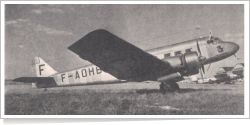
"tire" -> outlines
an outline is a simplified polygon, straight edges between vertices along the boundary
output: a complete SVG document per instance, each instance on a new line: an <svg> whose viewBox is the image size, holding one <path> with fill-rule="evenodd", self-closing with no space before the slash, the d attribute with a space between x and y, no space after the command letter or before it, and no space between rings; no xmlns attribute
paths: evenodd
<svg viewBox="0 0 250 125"><path fill-rule="evenodd" d="M166 92L174 92L179 90L179 85L176 83L161 83L160 86L160 90L162 94L166 94Z"/></svg>
<svg viewBox="0 0 250 125"><path fill-rule="evenodd" d="M170 84L171 88L169 92L175 92L179 90L179 85L176 83L172 83Z"/></svg>
<svg viewBox="0 0 250 125"><path fill-rule="evenodd" d="M166 94L167 90L164 89L164 83L161 83L160 86L160 91L162 94Z"/></svg>
<svg viewBox="0 0 250 125"><path fill-rule="evenodd" d="M179 85L176 83L174 83L174 91L179 91Z"/></svg>

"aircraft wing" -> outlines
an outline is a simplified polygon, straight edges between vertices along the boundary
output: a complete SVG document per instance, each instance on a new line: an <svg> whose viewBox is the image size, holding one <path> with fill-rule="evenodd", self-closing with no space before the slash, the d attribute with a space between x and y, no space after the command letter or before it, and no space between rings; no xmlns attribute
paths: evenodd
<svg viewBox="0 0 250 125"><path fill-rule="evenodd" d="M169 63L161 61L161 60L154 56L129 43L124 40L105 30L101 29L91 32L67 48L78 55L83 59L88 61L99 67L104 71L109 73L119 79L131 81L157 80L158 77L176 72L170 65Z"/></svg>

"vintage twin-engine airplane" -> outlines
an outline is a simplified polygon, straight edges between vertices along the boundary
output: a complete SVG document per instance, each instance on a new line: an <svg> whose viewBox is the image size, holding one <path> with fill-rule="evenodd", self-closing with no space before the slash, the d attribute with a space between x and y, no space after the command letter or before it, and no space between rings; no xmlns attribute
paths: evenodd
<svg viewBox="0 0 250 125"><path fill-rule="evenodd" d="M238 51L239 47L237 44L230 42L223 42L220 38L210 36L191 40L171 45L144 51L109 32L103 29L99 29L89 33L67 48L81 57L80 58L87 60L93 64L94 64L66 72L59 73L56 71L40 58L38 57L35 58L35 68L37 77L23 77L15 79L14 81L23 82L35 83L36 87L40 88L44 88L64 86L111 83L135 81L137 82L146 81L157 81L161 82L160 86L160 90L162 93L171 92L178 90L179 86L176 82L183 80L183 76L188 76L198 74L201 69L204 71L204 65L212 63L226 58L234 54Z"/></svg>

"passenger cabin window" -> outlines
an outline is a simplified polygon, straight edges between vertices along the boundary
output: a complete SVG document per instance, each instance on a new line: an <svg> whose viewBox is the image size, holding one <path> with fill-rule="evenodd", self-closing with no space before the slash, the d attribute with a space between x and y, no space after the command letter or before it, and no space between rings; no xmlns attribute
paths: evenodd
<svg viewBox="0 0 250 125"><path fill-rule="evenodd" d="M164 54L164 58L167 58L171 56L171 53L167 53L169 54Z"/></svg>
<svg viewBox="0 0 250 125"><path fill-rule="evenodd" d="M175 54L175 56L180 56L181 55L181 51L176 51Z"/></svg>
<svg viewBox="0 0 250 125"><path fill-rule="evenodd" d="M186 49L185 52L186 53L191 53L192 51L191 47L190 49Z"/></svg>

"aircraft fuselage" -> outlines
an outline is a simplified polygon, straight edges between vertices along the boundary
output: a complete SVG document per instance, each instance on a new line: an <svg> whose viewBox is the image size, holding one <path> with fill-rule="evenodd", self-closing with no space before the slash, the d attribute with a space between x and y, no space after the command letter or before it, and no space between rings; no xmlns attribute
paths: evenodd
<svg viewBox="0 0 250 125"><path fill-rule="evenodd" d="M198 55L206 58L201 62L205 65L206 64L212 63L226 58L236 53L239 48L237 44L229 42L224 42L219 39L215 37L210 40L209 41L209 37L202 37L204 38L199 38L175 44L157 48L148 50L147 52L156 57L162 60L163 59L175 56L178 56L185 53L192 52L197 52L199 51L197 46L197 42L200 49L201 55ZM57 86L83 85L90 84L98 84L115 82L115 83L119 82L123 82L126 80L121 80L116 78L108 73L107 73L103 71L98 67L94 65L89 65L84 67L78 68L74 70L69 71L55 74L49 77L53 77ZM40 73L42 73L43 68L40 68Z"/></svg>

